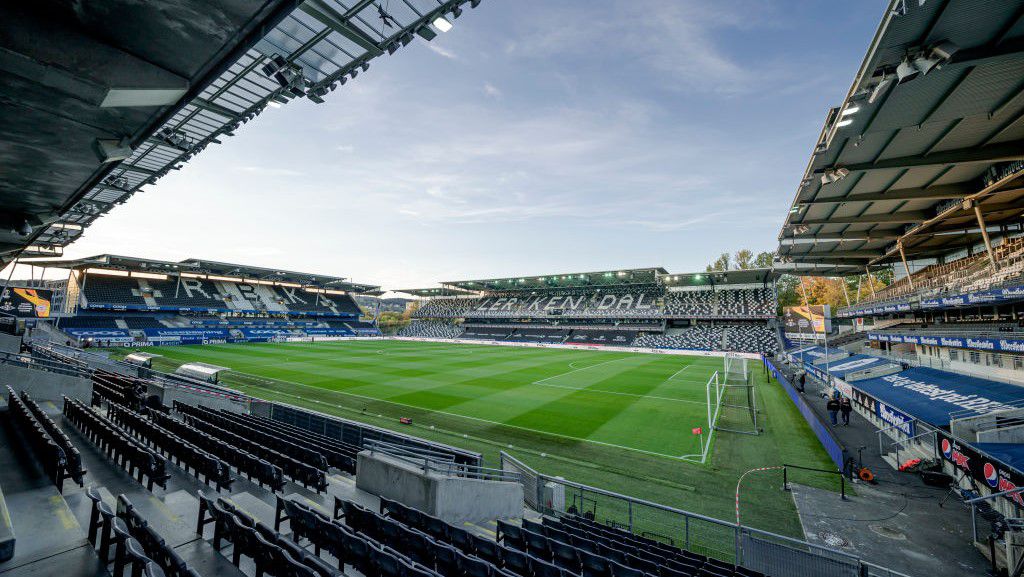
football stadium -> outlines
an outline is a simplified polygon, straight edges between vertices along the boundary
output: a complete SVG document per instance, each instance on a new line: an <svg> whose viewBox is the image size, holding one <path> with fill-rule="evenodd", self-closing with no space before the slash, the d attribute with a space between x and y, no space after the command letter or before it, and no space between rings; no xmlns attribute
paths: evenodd
<svg viewBox="0 0 1024 577"><path fill-rule="evenodd" d="M0 576L122 577L927 577L1024 575L1024 123L1024 0L888 0L850 8L846 23L815 18L816 30L787 38L805 56L821 38L852 45L860 67L824 66L830 71L793 87L785 69L766 64L754 92L738 85L725 53L704 52L711 29L726 22L736 40L788 31L772 9L707 2L538 6L489 0L46 1L0 7L0 266ZM664 143L642 142L643 154L602 162L592 137L574 133L566 145L554 118L580 121L572 110L481 128L488 139L458 144L459 160L430 140L479 122L475 103L454 118L434 108L436 86L468 76L489 107L513 107L511 90L493 85L501 57L529 64L514 71L521 90L549 100L556 85L573 94L602 91L564 72L576 69L603 77L616 60L585 61L579 48L629 50L639 37L646 50L671 48L669 61L653 58L655 75L694 75L690 59L700 64L698 99L757 108L766 92L838 94L815 138L798 123L763 147L746 124L751 144L721 151L713 127L701 127L702 152L735 160L751 154L779 166L795 197L732 197L732 178L758 171L737 166L718 183L699 177L699 156L671 157L664 174L649 173ZM557 195L520 213L486 204L537 174L556 182L564 171L586 199ZM655 221L619 198L600 204L614 172L643 187L666 177L682 187L647 207L685 225ZM672 124L613 89L617 113L598 105L594 117L616 147L631 148L619 124ZM317 159L303 139L369 125L351 144L332 146L330 186L317 179ZM700 268L692 259L737 248L766 213L777 235L759 255L745 248ZM209 205L130 213L123 210L195 186ZM413 108L382 86L418 74L450 77L418 87ZM469 163L486 175L466 197L449 188ZM364 235L359 202L370 204L371 225L407 235L396 253L389 233ZM544 36L534 9L580 23ZM700 214L701 196L726 198L733 212ZM803 172L787 173L788 140L796 135ZM378 217L372 196L418 225ZM447 248L431 260L409 246L420 242ZM385 183L390 179L420 196L405 203ZM635 88L643 84L638 64L619 71ZM309 166L274 166L293 149ZM368 124L336 121L334 103ZM866 45L845 37L858 26L873 33ZM451 169L416 181L422 163ZM358 200L338 192L358 175ZM250 158L235 171L219 153ZM508 239L502 217L525 226ZM304 116L273 118L279 108L303 110ZM674 241L647 244L645 228ZM412 109L428 117L422 126L403 116ZM768 175L756 174L751 186L772 188ZM668 91L673 102L693 97L678 87ZM458 51L442 41L463 36Z"/></svg>

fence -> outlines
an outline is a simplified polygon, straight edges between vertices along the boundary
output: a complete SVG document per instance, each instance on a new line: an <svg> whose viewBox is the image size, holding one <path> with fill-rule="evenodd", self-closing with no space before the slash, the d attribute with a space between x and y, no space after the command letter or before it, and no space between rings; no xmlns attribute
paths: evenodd
<svg viewBox="0 0 1024 577"><path fill-rule="evenodd" d="M778 381L796 406L837 468L837 470L843 470L849 453L839 440L835 438L830 429L818 416L802 396L789 381L784 372L775 366L771 360L765 357L764 363L770 375Z"/></svg>
<svg viewBox="0 0 1024 577"><path fill-rule="evenodd" d="M506 453L500 452L502 470L518 473L527 505L542 514L557 516L571 514L580 515L613 527L767 574L791 577L908 577L901 573L871 564L853 555L796 539L613 492L542 474Z"/></svg>

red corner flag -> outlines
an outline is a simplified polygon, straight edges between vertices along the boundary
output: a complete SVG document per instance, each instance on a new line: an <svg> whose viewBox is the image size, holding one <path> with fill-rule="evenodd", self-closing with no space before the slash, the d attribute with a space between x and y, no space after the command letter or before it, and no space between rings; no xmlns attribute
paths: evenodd
<svg viewBox="0 0 1024 577"><path fill-rule="evenodd" d="M697 427L692 429L692 434L697 435L698 435L702 434L702 427Z"/></svg>

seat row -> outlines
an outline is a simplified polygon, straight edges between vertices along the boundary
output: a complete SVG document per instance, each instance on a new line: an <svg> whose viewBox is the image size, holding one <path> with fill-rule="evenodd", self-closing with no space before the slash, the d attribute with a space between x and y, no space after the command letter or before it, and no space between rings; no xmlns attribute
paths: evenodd
<svg viewBox="0 0 1024 577"><path fill-rule="evenodd" d="M131 568L132 577L199 577L198 573L185 562L148 523L123 494L118 496L116 513L107 503L102 501L100 493L91 486L86 493L92 503L87 537L94 548L98 548L98 555L105 565L110 563L113 551L113 575L120 576L126 567Z"/></svg>
<svg viewBox="0 0 1024 577"><path fill-rule="evenodd" d="M307 446L295 443L288 437L262 430L234 417L235 413L223 410L218 411L202 406L194 405L192 414L212 424L257 442L314 468L325 471L329 468L326 459L321 452Z"/></svg>
<svg viewBox="0 0 1024 577"><path fill-rule="evenodd" d="M86 437L141 483L145 477L147 490L151 490L155 484L165 489L170 475L167 471L166 458L142 444L107 418L101 415L77 400L63 396L63 412L67 419Z"/></svg>
<svg viewBox="0 0 1024 577"><path fill-rule="evenodd" d="M341 522L298 501L281 499L279 503L278 523L287 520L294 535L298 540L308 539L317 551L325 550L338 559L339 567L350 566L368 577L503 577L507 575L486 561L463 553L443 543L436 542L428 535L395 522L349 501L336 500L335 511L344 511Z"/></svg>
<svg viewBox="0 0 1024 577"><path fill-rule="evenodd" d="M258 456L241 449L221 439L210 435L199 429L165 414L151 411L150 416L154 423L170 431L183 439L220 458L233 467L250 481L256 481L259 485L269 487L274 493L283 490L285 483L284 474L281 468Z"/></svg>
<svg viewBox="0 0 1024 577"><path fill-rule="evenodd" d="M292 440L317 451L325 457L328 465L351 474L355 474L356 457L361 447L335 439L292 425L264 417L234 413L222 409L220 414L226 414L239 422L243 423L267 433Z"/></svg>
<svg viewBox="0 0 1024 577"><path fill-rule="evenodd" d="M93 393L91 401L92 406L100 406L103 400L111 401L136 410L141 406L146 391L145 387L136 380L129 377L102 370L98 370L93 373L92 378Z"/></svg>
<svg viewBox="0 0 1024 577"><path fill-rule="evenodd" d="M334 569L330 564L313 553L304 549L295 542L284 537L280 533L248 515L223 498L214 500L199 491L200 504L196 532L203 537L206 525L214 524L212 542L215 549L221 550L224 540L232 544L232 562L238 567L243 555L252 559L256 568L255 577L269 576L274 577L340 577L344 575L343 571Z"/></svg>
<svg viewBox="0 0 1024 577"><path fill-rule="evenodd" d="M148 419L141 414L111 402L108 406L108 415L111 420L143 442L159 451L184 469L186 473L190 472L208 486L212 481L218 492L223 489L229 489L234 479L230 475L230 467L227 463L169 430Z"/></svg>
<svg viewBox="0 0 1024 577"><path fill-rule="evenodd" d="M284 474L292 480L318 492L324 491L327 486L326 472L299 461L286 454L251 439L241 433L234 432L211 421L207 414L198 407L174 401L174 409L183 415L185 422L207 434L218 438L255 455L281 468Z"/></svg>
<svg viewBox="0 0 1024 577"><path fill-rule="evenodd" d="M465 577L501 577L507 575L515 575L521 577L571 577L578 574L559 566L551 561L471 533L435 517L393 501L382 499L380 509L388 515L381 519L423 534L430 540L434 554L443 556L453 551L459 556L483 560L487 564L474 563L466 565L475 573L464 573ZM356 514L364 524L371 523L380 525L382 530L393 530L378 520L357 509L345 515ZM419 546L415 540L406 545L412 548Z"/></svg>
<svg viewBox="0 0 1024 577"><path fill-rule="evenodd" d="M70 440L24 391L18 396L10 386L6 386L8 405L18 429L26 438L35 455L40 461L46 474L52 479L58 490L62 492L64 480L70 478L80 486L83 486L85 471L83 467L80 454Z"/></svg>
<svg viewBox="0 0 1024 577"><path fill-rule="evenodd" d="M558 518L544 517L542 524L525 522L523 526L539 529L548 537L570 535L573 540L586 539L596 542L610 555L631 555L640 559L640 566L649 568L653 565L659 567L658 574L668 577L673 577L680 573L694 575L721 576L762 577L760 573L649 538L618 528L604 525L587 518L573 515L568 515Z"/></svg>

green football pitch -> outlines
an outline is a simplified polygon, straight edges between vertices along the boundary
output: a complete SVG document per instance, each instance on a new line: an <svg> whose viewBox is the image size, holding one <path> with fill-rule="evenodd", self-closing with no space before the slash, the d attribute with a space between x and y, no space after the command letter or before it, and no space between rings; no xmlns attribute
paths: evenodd
<svg viewBox="0 0 1024 577"><path fill-rule="evenodd" d="M748 363L758 395L758 424L765 431L759 436L717 432L706 464L681 457L700 454L700 438L692 433L694 427L707 427L706 383L716 371L723 371L723 358L713 357L388 340L305 343L243 344L161 347L155 368L168 369L193 360L231 368L221 383L257 397L298 405L482 452L490 465L496 465L502 449L543 472L724 519L732 519L735 482L745 470L788 463L827 469L829 460L779 384L767 381L758 361ZM781 475L770 473L743 485L744 523L797 536L801 531L789 493L781 491ZM832 475L797 474L797 481L828 488L836 482ZM744 428L752 425L746 410L722 414ZM397 423L402 416L413 419L412 426Z"/></svg>

